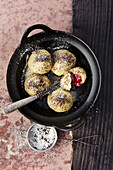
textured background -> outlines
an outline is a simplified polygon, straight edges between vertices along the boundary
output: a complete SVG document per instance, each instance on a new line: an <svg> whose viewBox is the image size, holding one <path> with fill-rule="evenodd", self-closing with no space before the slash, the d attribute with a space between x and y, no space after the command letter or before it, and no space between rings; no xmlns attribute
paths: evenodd
<svg viewBox="0 0 113 170"><path fill-rule="evenodd" d="M10 103L11 103L7 90L6 83L6 72L9 60L14 51L19 44L22 36L26 28L34 24L39 24L37 23L45 24L54 29L63 30L71 33L72 23L72 1L70 0L27 0L0 0L0 107L2 107ZM35 170L39 169L48 170L57 170L55 169L64 170L62 169L69 170L70 168L71 158L70 154L71 146L71 142L62 141L58 142L56 146L52 150L45 153L38 153L30 149L26 143L25 137L26 131L32 122L27 119L21 115L18 111L13 112L8 115L1 114L0 117L0 169L11 170ZM60 136L70 137L68 133L60 132Z"/></svg>
<svg viewBox="0 0 113 170"><path fill-rule="evenodd" d="M102 133L104 136L104 142L103 146L97 149L78 144L74 146L73 165L73 170L109 170L113 169L113 120L113 74L112 68L113 62L113 4L112 0L85 0L87 1L79 0L73 0L73 33L77 36L85 41L94 51L99 61L102 72L102 86L100 94L96 103L92 110L90 112L85 124L78 130L74 132L74 137L81 137L87 135L97 134ZM18 45L26 28L33 24L41 23L49 26L52 28L72 32L72 0L66 0L28 0L1 0L0 3L0 107L9 104L11 102L7 91L6 82L6 74L7 66L11 56ZM17 170L15 169L24 170L35 170L39 169L51 170L62 169L68 170L70 166L70 155L69 151L71 144L64 141L59 142L52 150L46 153L42 153L40 154L31 150L27 145L24 137L27 129L33 123L25 118L17 111L16 111L8 115L0 115L0 164L0 169L11 170L9 169ZM68 133L62 133L61 131L60 136L64 136L69 137Z"/></svg>

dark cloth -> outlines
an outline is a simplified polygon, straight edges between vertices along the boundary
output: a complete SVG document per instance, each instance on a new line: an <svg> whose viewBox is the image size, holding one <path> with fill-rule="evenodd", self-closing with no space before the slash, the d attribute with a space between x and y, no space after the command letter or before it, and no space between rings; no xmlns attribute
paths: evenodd
<svg viewBox="0 0 113 170"><path fill-rule="evenodd" d="M80 38L88 44L95 54L99 62L101 68L102 76L102 81L101 90L98 98L96 102L90 112L88 116L84 125L79 129L74 131L74 137L81 137L89 135L98 134L104 134L104 143L100 148L96 148L82 145L78 144L74 144L74 150L73 163L72 170L109 170L113 169L113 0L73 0L73 34Z"/></svg>

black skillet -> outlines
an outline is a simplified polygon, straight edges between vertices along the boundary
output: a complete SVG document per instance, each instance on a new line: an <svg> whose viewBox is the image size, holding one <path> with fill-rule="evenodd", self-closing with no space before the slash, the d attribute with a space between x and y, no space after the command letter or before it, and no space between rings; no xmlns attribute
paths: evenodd
<svg viewBox="0 0 113 170"><path fill-rule="evenodd" d="M12 56L8 66L7 75L7 85L10 96L13 102L19 100L28 96L24 89L24 72L26 68L26 64L29 57L32 52L38 49L46 49L52 54L55 50L60 49L66 49L75 54L77 59L76 66L80 66L86 70L87 75L87 79L85 83L80 87L76 87L71 93L76 99L73 104L73 107L68 112L62 113L57 113L50 109L47 104L46 97L41 100L34 101L18 110L29 119L35 122L40 124L53 126L57 128L62 130L67 131L80 127L83 123L88 112L91 108L96 100L99 93L101 82L101 73L99 65L97 60L94 54L91 50L83 41L76 37L68 33L61 31L52 30L52 29L44 25L38 24L39 25L34 25L28 28L25 32L23 36L20 44L17 48ZM43 32L28 37L29 33L36 29L42 29ZM47 76L51 79L52 76L57 79L58 77L54 75L51 71Z"/></svg>

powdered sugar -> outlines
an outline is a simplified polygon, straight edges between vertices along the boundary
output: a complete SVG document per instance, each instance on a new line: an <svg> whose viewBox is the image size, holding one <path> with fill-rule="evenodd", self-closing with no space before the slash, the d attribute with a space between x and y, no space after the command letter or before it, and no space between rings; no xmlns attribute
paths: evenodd
<svg viewBox="0 0 113 170"><path fill-rule="evenodd" d="M36 124L35 124L31 126L28 132L28 134L27 139L30 146L31 147L35 150L40 151L38 152L43 152L52 148L55 144L57 140L57 135L56 130L52 127L42 125Z"/></svg>
<svg viewBox="0 0 113 170"><path fill-rule="evenodd" d="M58 98L63 99L64 99L66 95L62 93L61 92L58 96Z"/></svg>

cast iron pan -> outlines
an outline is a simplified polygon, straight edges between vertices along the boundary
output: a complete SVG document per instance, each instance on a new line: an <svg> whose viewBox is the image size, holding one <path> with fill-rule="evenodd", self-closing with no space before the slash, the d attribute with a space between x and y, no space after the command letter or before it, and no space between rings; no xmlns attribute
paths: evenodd
<svg viewBox="0 0 113 170"><path fill-rule="evenodd" d="M87 78L86 82L80 87L76 87L75 91L71 91L72 94L76 99L73 104L73 107L68 111L64 113L57 113L50 109L47 104L46 97L44 97L42 101L40 100L35 101L19 109L20 112L29 119L35 122L40 124L53 126L59 129L66 131L70 130L75 129L81 126L84 121L87 114L96 100L99 93L101 81L101 74L99 65L97 60L94 54L91 50L83 41L76 37L66 32L53 30L48 27L44 25L38 24L39 25L34 25L28 28L25 32L23 36L20 44L17 48L12 56L8 66L7 75L7 85L10 96L13 102L19 100L28 96L24 89L24 72L26 68L26 63L31 53L36 50L41 49L46 49L52 54L55 50L60 49L66 49L75 54L77 59L77 63L76 66L80 66L86 70ZM31 31L36 29L42 29L43 32L28 37L28 35ZM55 76L51 71L47 76L51 79L51 76ZM56 75L56 80L58 78Z"/></svg>

